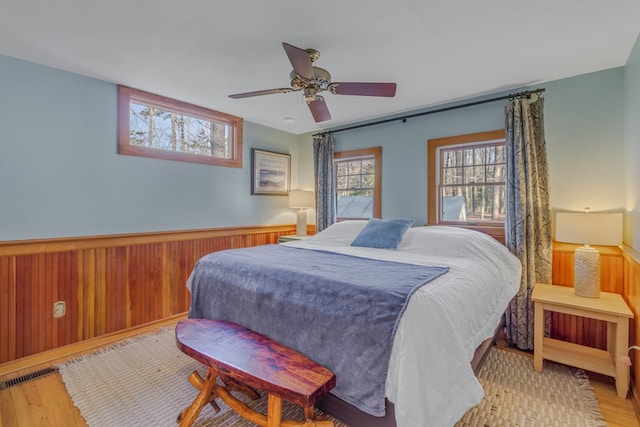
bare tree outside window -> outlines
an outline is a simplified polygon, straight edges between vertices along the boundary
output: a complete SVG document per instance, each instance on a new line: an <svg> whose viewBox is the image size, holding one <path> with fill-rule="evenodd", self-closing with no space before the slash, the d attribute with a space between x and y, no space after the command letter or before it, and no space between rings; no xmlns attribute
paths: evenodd
<svg viewBox="0 0 640 427"><path fill-rule="evenodd" d="M336 186L337 208L337 220L354 219L367 219L380 216L381 194L381 146L368 149L354 150L335 153L334 158L334 169Z"/></svg>
<svg viewBox="0 0 640 427"><path fill-rule="evenodd" d="M439 189L441 198L455 198L460 201L459 207L460 215L441 209L441 220L470 222L487 221L496 221L503 222L505 218L505 191L504 172L506 165L504 142L492 144L447 148L440 148L440 172ZM457 205L453 204L451 210Z"/></svg>
<svg viewBox="0 0 640 427"><path fill-rule="evenodd" d="M504 130L490 131L428 140L428 224L454 225L483 231L504 242L504 229L506 206L506 165L505 134Z"/></svg>
<svg viewBox="0 0 640 427"><path fill-rule="evenodd" d="M129 88L120 87L120 108L119 117L120 121L119 152L125 154L235 167L242 167L242 119L221 113Z"/></svg>

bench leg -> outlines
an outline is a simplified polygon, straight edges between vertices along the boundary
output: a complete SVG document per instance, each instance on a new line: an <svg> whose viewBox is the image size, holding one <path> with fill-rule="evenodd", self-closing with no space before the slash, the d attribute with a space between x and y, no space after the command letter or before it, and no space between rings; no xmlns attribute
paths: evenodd
<svg viewBox="0 0 640 427"><path fill-rule="evenodd" d="M267 426L268 427L280 427L281 423L282 413L282 399L269 393L268 398Z"/></svg>
<svg viewBox="0 0 640 427"><path fill-rule="evenodd" d="M315 413L315 406L311 406L304 408L304 415L305 419L304 423L301 427L334 427L334 422L325 418L327 417L321 417L325 419L320 419L316 418Z"/></svg>
<svg viewBox="0 0 640 427"><path fill-rule="evenodd" d="M189 427L193 425L203 407L208 403L214 403L212 394L216 383L217 372L213 368L209 367L207 373L206 379L200 388L200 392L189 407L181 412L177 419L177 421L181 427Z"/></svg>
<svg viewBox="0 0 640 427"><path fill-rule="evenodd" d="M218 413L220 409L213 399L219 397L237 414L259 426L268 427L281 427L283 422L282 417L282 399L272 394L268 394L268 407L266 416L255 411L230 393L230 389L239 391L254 399L259 396L257 392L251 388L218 372L215 368L209 367L205 381L195 370L189 378L189 382L201 391L189 407L183 410L176 419L181 427L191 427L207 403L211 403ZM298 421L288 420L284 421L285 425L292 427L296 426L303 427L334 427L334 423L329 420L316 419L314 406L304 408L304 421ZM219 375L228 384L224 386L215 383Z"/></svg>
<svg viewBox="0 0 640 427"><path fill-rule="evenodd" d="M260 398L260 394L256 390L226 375L219 372L219 377L225 383L225 388L229 391L238 391L244 394L252 400L256 400Z"/></svg>
<svg viewBox="0 0 640 427"><path fill-rule="evenodd" d="M205 380L201 377L197 371L193 371L188 379L193 386L199 390L201 390L205 384ZM220 408L215 401L216 395L215 391L213 391L210 396L211 396L210 404L211 404L216 414L220 412ZM181 419L179 416L178 423ZM186 408L182 413L186 412Z"/></svg>

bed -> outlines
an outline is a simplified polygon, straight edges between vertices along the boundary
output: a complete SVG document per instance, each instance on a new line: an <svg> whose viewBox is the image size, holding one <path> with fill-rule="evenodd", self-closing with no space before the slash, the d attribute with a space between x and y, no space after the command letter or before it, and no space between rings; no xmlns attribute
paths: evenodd
<svg viewBox="0 0 640 427"><path fill-rule="evenodd" d="M282 244L215 252L200 259L186 283L191 293L190 318L212 318L236 322L269 336L307 355L335 372L339 383L332 393L317 406L353 427L394 426L400 427L423 426L451 426L470 408L482 400L483 391L474 374L472 362L477 366L480 347L493 337L508 304L520 286L521 264L506 248L488 235L461 228L438 226L413 227L402 230L396 248L380 249L376 243L353 246L370 229L371 221L356 220L337 223L309 238ZM390 291L394 295L375 302L365 299L369 291L359 288L348 294L329 292L334 286L341 291L352 286L321 277L323 256L338 277L359 276L374 286L378 277L391 280ZM378 307L394 300L403 301L396 320L377 311ZM357 316L381 317L388 324L379 327L370 319L358 324ZM397 289L419 276L404 295ZM341 313L330 312L328 320L319 320L328 307ZM401 276L388 278L386 270L377 270L377 265ZM355 335L364 337L365 344L355 342ZM372 351L362 349L361 344L375 347ZM361 399L352 395L362 391L366 396ZM347 318L341 323L336 323L343 312ZM363 264L362 270L355 270L355 264ZM341 271L343 258L348 264Z"/></svg>

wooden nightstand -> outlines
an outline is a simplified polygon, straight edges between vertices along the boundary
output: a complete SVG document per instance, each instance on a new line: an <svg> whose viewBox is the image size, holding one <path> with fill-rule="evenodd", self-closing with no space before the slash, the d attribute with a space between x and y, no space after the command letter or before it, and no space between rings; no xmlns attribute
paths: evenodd
<svg viewBox="0 0 640 427"><path fill-rule="evenodd" d="M537 372L541 372L543 365L543 359L549 360L614 377L618 396L622 398L626 397L629 386L629 367L619 359L628 353L629 318L633 318L633 314L627 305L619 294L604 292L600 292L600 298L588 298L575 295L573 287L569 287L541 284L536 284L532 294L532 299L535 303L534 358L534 367ZM544 310L607 321L607 351L590 347L562 341L544 336Z"/></svg>
<svg viewBox="0 0 640 427"><path fill-rule="evenodd" d="M285 235L281 236L278 236L277 242L280 243L288 242L293 241L305 239L309 237L309 236L286 235Z"/></svg>

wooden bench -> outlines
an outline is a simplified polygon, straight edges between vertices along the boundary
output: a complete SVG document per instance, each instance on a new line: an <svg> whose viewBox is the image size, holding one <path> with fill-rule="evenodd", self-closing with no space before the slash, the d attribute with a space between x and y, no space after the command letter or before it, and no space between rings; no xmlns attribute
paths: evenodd
<svg viewBox="0 0 640 427"><path fill-rule="evenodd" d="M190 375L189 382L201 391L191 405L180 413L177 420L181 427L192 425L203 407L210 403L216 412L220 410L214 399L219 397L232 409L251 422L264 427L294 426L313 427L334 427L333 421L315 419L314 404L335 386L336 378L331 371L299 353L265 336L234 323L219 320L190 319L179 321L176 327L176 338L178 349L208 367L207 375L204 381L196 370ZM232 395L230 391L237 390L256 400L259 396L255 389L268 393L268 408L266 416L255 411ZM300 406L304 409L304 421L282 420L282 398ZM219 377L223 384L216 382Z"/></svg>

